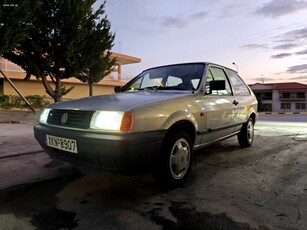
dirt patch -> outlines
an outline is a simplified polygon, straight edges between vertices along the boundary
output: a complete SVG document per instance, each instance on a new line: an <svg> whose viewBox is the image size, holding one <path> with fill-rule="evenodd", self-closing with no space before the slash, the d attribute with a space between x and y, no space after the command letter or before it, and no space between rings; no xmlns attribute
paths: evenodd
<svg viewBox="0 0 307 230"><path fill-rule="evenodd" d="M40 113L40 112L38 109L34 114L33 112L29 110L25 110L9 109L8 110L4 109L0 109L0 125L1 123L20 124L36 124L38 120Z"/></svg>

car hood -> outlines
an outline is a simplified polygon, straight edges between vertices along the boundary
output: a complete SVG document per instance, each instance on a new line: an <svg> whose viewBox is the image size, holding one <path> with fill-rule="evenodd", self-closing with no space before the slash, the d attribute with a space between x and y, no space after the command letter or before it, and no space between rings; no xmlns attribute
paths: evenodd
<svg viewBox="0 0 307 230"><path fill-rule="evenodd" d="M48 107L55 109L80 110L95 110L118 111L128 111L138 106L147 105L158 102L161 102L178 98L183 97L187 95L192 95L192 92L164 91L139 91L135 92L129 92L121 93L106 95L96 96L83 98L76 100L62 102L53 104Z"/></svg>

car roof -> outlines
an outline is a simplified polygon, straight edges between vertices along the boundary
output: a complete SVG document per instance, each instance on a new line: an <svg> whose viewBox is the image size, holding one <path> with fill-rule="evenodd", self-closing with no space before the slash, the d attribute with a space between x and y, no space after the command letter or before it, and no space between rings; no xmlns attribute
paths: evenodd
<svg viewBox="0 0 307 230"><path fill-rule="evenodd" d="M226 69L236 72L236 71L228 67L218 64L210 62L187 62L185 63L177 63L166 65L157 66L146 69L141 72L143 72L149 70L163 67L176 66L181 65L198 64L202 64L207 66L212 65L212 66L216 66Z"/></svg>

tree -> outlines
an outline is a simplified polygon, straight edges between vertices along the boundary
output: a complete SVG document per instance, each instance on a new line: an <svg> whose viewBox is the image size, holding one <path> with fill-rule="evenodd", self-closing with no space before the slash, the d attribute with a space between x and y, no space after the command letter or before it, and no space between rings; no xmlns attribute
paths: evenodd
<svg viewBox="0 0 307 230"><path fill-rule="evenodd" d="M108 53L104 55L99 55L101 56L96 59L98 61L94 64L88 69L80 74L77 78L81 81L89 84L89 96L93 96L93 87L94 83L98 83L100 81L106 76L110 74L116 62L116 58L110 59L110 53Z"/></svg>
<svg viewBox="0 0 307 230"><path fill-rule="evenodd" d="M30 1L26 0L1 0L0 7L0 55L7 52L11 51L16 45L25 40L26 36L28 35L29 31L32 27L32 22L34 15L35 11L38 6L38 0L34 0Z"/></svg>
<svg viewBox="0 0 307 230"><path fill-rule="evenodd" d="M114 36L110 31L110 23L107 19L107 16L103 17L105 2L101 5L97 11L93 12L92 6L97 0L41 0L39 6L35 12L36 17L32 20L32 26L26 39L22 42L16 45L12 51L3 54L4 57L22 67L27 73L26 80L32 75L41 80L47 92L56 102L61 100L62 96L69 92L72 88L67 89L61 85L61 80L73 77L77 77L81 74L87 71L97 63L97 61L102 60L102 54L109 51L113 45ZM105 64L113 61L106 55Z"/></svg>
<svg viewBox="0 0 307 230"><path fill-rule="evenodd" d="M89 87L89 96L93 96L93 84L98 82L106 76L111 73L112 69L116 62L115 58L111 59L109 49L112 45L114 40L114 36L110 32L110 23L105 16L105 18L95 25L89 25L91 32L89 35L90 39L87 44L89 46L100 47L95 51L87 54L92 57L93 61L91 65L84 71L80 73L77 77L80 81L88 83ZM105 14L104 7L105 2L97 11L93 16L93 21L97 21L100 15ZM106 52L101 52L101 50L104 51Z"/></svg>

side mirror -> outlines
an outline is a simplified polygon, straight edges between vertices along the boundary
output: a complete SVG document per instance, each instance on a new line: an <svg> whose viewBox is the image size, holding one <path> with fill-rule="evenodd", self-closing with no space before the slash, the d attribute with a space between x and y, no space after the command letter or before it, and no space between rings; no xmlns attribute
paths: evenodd
<svg viewBox="0 0 307 230"><path fill-rule="evenodd" d="M210 88L210 92L212 92L214 90L225 90L226 88L226 84L225 80L216 80L214 81L210 81L209 84Z"/></svg>
<svg viewBox="0 0 307 230"><path fill-rule="evenodd" d="M114 88L114 92L117 93L121 92L122 87L121 86L117 86L115 87Z"/></svg>

